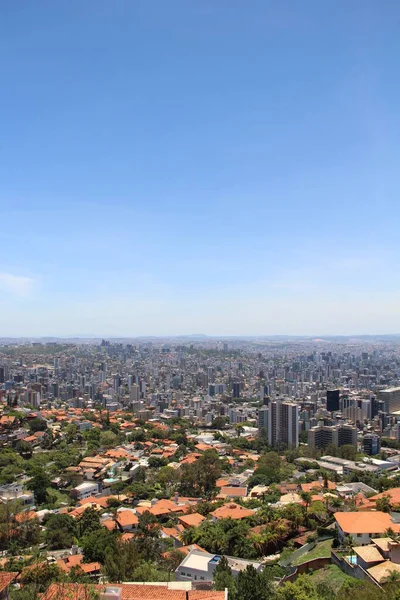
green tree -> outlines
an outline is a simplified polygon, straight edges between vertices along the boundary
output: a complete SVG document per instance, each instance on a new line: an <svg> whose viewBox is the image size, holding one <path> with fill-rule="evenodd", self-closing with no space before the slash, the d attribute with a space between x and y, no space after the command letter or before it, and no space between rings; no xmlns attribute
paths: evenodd
<svg viewBox="0 0 400 600"><path fill-rule="evenodd" d="M29 427L32 432L46 431L47 427L47 424L45 420L40 418L34 418L29 421Z"/></svg>
<svg viewBox="0 0 400 600"><path fill-rule="evenodd" d="M312 500L312 496L311 492L301 492L301 494L300 495L305 505L305 511L307 512Z"/></svg>
<svg viewBox="0 0 400 600"><path fill-rule="evenodd" d="M47 498L47 488L50 487L50 479L43 467L36 469L32 478L28 482L27 486L34 494L35 500L37 505L45 503Z"/></svg>
<svg viewBox="0 0 400 600"><path fill-rule="evenodd" d="M117 535L103 527L102 528L91 532L83 537L81 541L85 562L97 562L104 563L107 550L110 549L117 555Z"/></svg>
<svg viewBox="0 0 400 600"><path fill-rule="evenodd" d="M225 556L223 556L216 567L214 572L213 579L213 589L219 591L223 591L228 588L228 596L230 599L235 598L236 592L236 586L232 571Z"/></svg>
<svg viewBox="0 0 400 600"><path fill-rule="evenodd" d="M391 507L390 498L387 496L381 496L383 497L377 499L376 502L376 510L388 513L391 511Z"/></svg>
<svg viewBox="0 0 400 600"><path fill-rule="evenodd" d="M357 451L356 447L350 444L348 445L344 445L339 448L338 453L339 457L340 457L347 460L352 460L352 461L356 460Z"/></svg>
<svg viewBox="0 0 400 600"><path fill-rule="evenodd" d="M140 559L136 544L131 542L127 543L119 540L116 544L115 548L110 547L106 549L104 565L104 572L108 580L117 583L132 580L133 578L135 569L140 565Z"/></svg>
<svg viewBox="0 0 400 600"><path fill-rule="evenodd" d="M92 532L98 531L102 528L98 511L93 507L90 506L83 512L77 523L77 530L79 537L85 536Z"/></svg>
<svg viewBox="0 0 400 600"><path fill-rule="evenodd" d="M261 600L269 600L272 595L271 587L262 575L251 564L238 574L236 581L237 592L236 597L237 600L252 600L256 599Z"/></svg>
<svg viewBox="0 0 400 600"><path fill-rule="evenodd" d="M117 441L117 435L111 431L102 431L100 435L100 445L105 448L112 448L116 445Z"/></svg>
<svg viewBox="0 0 400 600"><path fill-rule="evenodd" d="M77 529L75 520L69 514L51 514L48 518L43 521L46 527L46 541L49 549L55 550L68 548L74 544Z"/></svg>

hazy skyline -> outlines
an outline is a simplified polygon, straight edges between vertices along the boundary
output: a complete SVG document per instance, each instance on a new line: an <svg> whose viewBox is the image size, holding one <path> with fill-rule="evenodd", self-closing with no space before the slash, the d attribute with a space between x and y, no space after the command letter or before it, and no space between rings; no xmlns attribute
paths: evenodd
<svg viewBox="0 0 400 600"><path fill-rule="evenodd" d="M330 6L318 1L205 0L191 3L185 0L53 2L21 0L0 5L1 86L0 197L2 224L0 271L0 337L93 334L112 336L171 335L201 333L212 335L259 335L386 334L400 331L399 221L400 89L398 78L400 5L396 2L341 0Z"/></svg>

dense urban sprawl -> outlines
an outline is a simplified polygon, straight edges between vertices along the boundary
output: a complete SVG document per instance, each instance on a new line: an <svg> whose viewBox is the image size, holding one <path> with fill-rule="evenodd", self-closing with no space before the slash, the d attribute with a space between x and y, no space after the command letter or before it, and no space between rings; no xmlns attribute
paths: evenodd
<svg viewBox="0 0 400 600"><path fill-rule="evenodd" d="M218 339L195 336L180 339L27 341L2 340L0 352L0 596L18 600L63 598L121 600L168 598L172 600L330 599L337 598L400 598L400 344L397 338L265 339Z"/></svg>

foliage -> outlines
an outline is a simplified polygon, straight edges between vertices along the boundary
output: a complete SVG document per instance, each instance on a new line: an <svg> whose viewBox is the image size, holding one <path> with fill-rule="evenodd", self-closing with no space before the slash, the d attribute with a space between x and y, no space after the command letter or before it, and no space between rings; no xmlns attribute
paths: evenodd
<svg viewBox="0 0 400 600"><path fill-rule="evenodd" d="M84 511L77 522L77 530L79 537L86 536L92 532L96 532L102 528L98 511L93 507L90 506Z"/></svg>
<svg viewBox="0 0 400 600"><path fill-rule="evenodd" d="M77 531L76 522L69 514L52 514L43 520L46 527L46 542L49 549L54 550L67 548L73 545Z"/></svg>
<svg viewBox="0 0 400 600"><path fill-rule="evenodd" d="M32 432L46 431L47 427L47 424L45 420L37 417L32 419L28 422L29 427Z"/></svg>
<svg viewBox="0 0 400 600"><path fill-rule="evenodd" d="M128 543L120 541L117 541L114 547L108 547L105 553L104 572L109 581L118 583L119 582L128 581L133 579L134 572L140 563L140 557L136 545L130 542Z"/></svg>
<svg viewBox="0 0 400 600"><path fill-rule="evenodd" d="M28 482L27 486L34 494L35 500L38 505L45 503L47 499L47 489L50 485L50 479L43 467L38 467L34 472L33 476Z"/></svg>
<svg viewBox="0 0 400 600"><path fill-rule="evenodd" d="M117 535L113 532L109 531L105 528L101 527L101 528L93 531L82 537L81 544L83 549L84 559L85 562L99 562L104 564L107 551L110 549L117 556Z"/></svg>
<svg viewBox="0 0 400 600"><path fill-rule="evenodd" d="M102 431L100 435L100 445L105 448L111 448L115 446L117 441L117 435L111 431Z"/></svg>
<svg viewBox="0 0 400 600"><path fill-rule="evenodd" d="M205 496L209 499L216 490L216 480L220 477L222 470L219 457L215 450L206 450L198 460L192 464L184 464L181 470L181 474L180 493L184 495L198 497Z"/></svg>
<svg viewBox="0 0 400 600"><path fill-rule="evenodd" d="M225 556L223 556L217 565L214 572L213 581L213 590L223 591L228 588L228 597L231 598L235 596L236 592L236 585L232 573L232 571Z"/></svg>

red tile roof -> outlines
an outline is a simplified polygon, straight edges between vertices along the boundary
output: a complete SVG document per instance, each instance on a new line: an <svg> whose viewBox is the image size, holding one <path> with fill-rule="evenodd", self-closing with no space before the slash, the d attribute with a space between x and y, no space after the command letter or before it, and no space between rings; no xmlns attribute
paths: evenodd
<svg viewBox="0 0 400 600"><path fill-rule="evenodd" d="M0 572L0 593L2 593L10 584L17 576L19 574L16 572Z"/></svg>
<svg viewBox="0 0 400 600"><path fill-rule="evenodd" d="M400 531L400 526L394 523L388 513L377 511L372 511L368 512L337 512L334 516L339 526L345 534L380 534L385 532L388 528L392 528L396 532Z"/></svg>
<svg viewBox="0 0 400 600"><path fill-rule="evenodd" d="M225 592L196 590L189 591L170 589L166 586L130 584L108 584L122 589L122 600L225 600ZM95 589L98 592L102 592L106 586L102 585L66 584L62 584L52 583L42 598L42 600L87 600L90 596L91 589Z"/></svg>

